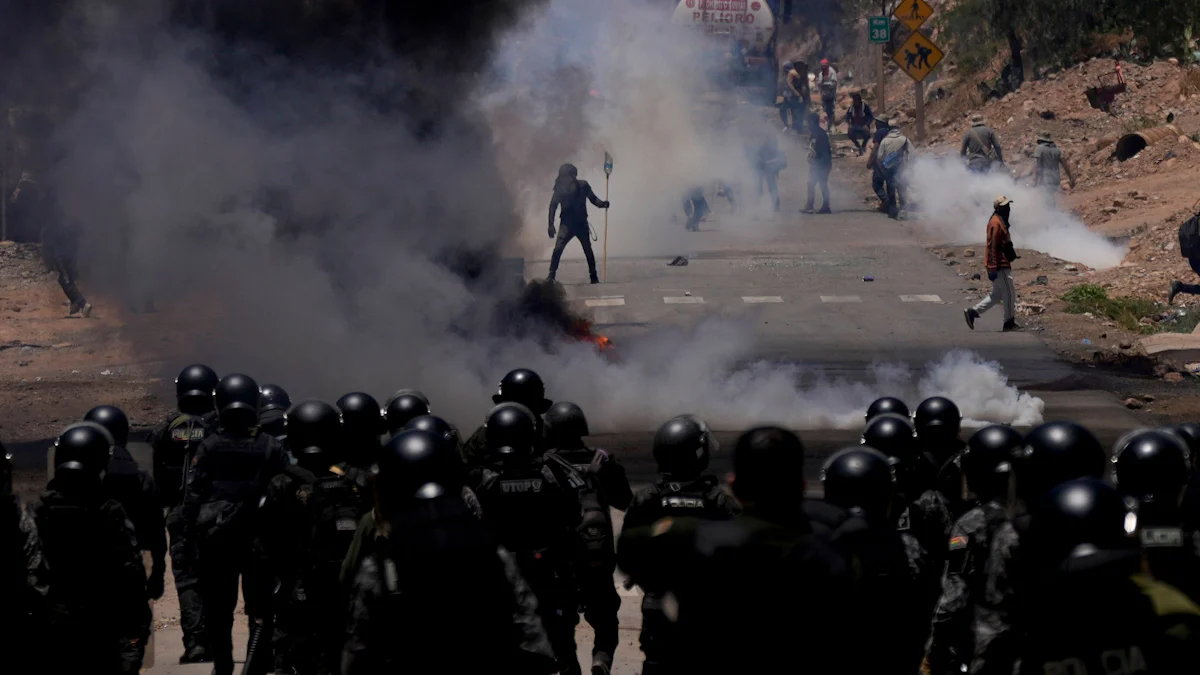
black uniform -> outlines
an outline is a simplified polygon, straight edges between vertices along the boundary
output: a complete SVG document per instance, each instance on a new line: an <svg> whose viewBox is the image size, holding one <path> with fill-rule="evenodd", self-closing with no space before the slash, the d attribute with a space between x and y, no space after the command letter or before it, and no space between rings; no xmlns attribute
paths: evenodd
<svg viewBox="0 0 1200 675"><path fill-rule="evenodd" d="M216 423L216 412L201 416L178 413L170 417L150 435L148 441L153 449L154 477L161 502L167 508L166 527L170 538L169 547L173 577L180 607L180 620L185 651L202 651L207 643L199 579L193 564L187 557L182 507L186 470L190 467L194 453L202 441L210 435Z"/></svg>
<svg viewBox="0 0 1200 675"><path fill-rule="evenodd" d="M199 573L208 645L218 675L228 675L234 666L231 635L233 612L237 602L238 581L241 576L247 614L252 617L261 616L266 607L263 580L255 572L261 570L255 535L254 519L268 480L283 471L287 464L282 448L274 437L254 432L243 434L221 432L204 439L197 450L190 469L183 507L183 520L188 551L186 557Z"/></svg>
<svg viewBox="0 0 1200 675"><path fill-rule="evenodd" d="M149 552L151 557L151 573L147 584L150 597L156 599L163 594L167 547L167 533L163 507L153 478L146 471L141 469L126 448L118 445L113 447L112 454L104 480L105 496L120 502L134 526L140 550Z"/></svg>
<svg viewBox="0 0 1200 675"><path fill-rule="evenodd" d="M340 569L356 532L363 502L356 485L335 467L319 476L299 466L289 466L269 483L261 515L263 543L270 569L279 587L274 595L275 621L273 640L276 670L292 669L298 673L337 673L344 636L346 602L339 580Z"/></svg>
<svg viewBox="0 0 1200 675"><path fill-rule="evenodd" d="M57 478L50 481L46 492L31 507L50 572L49 585L52 608L52 627L56 640L70 647L56 649L46 655L51 663L41 662L45 671L57 673L133 674L139 672L150 627L150 612L147 602L145 570L134 527L118 502L104 497L99 481L87 491L61 486Z"/></svg>
<svg viewBox="0 0 1200 675"><path fill-rule="evenodd" d="M376 542L354 579L348 631L341 671L344 675L380 674L407 671L422 673L506 672L540 674L555 670L555 659L540 618L534 594L519 572L516 557L497 544L491 533L459 496L462 480L461 467L448 460L438 438L427 431L403 430L382 451L375 489L382 521ZM471 643L463 645L463 607L470 608Z"/></svg>
<svg viewBox="0 0 1200 675"><path fill-rule="evenodd" d="M4 663L16 673L33 672L45 666L44 653L41 648L50 628L48 620L49 574L34 520L11 492L11 476L4 448L0 444L0 598L0 627L0 654Z"/></svg>

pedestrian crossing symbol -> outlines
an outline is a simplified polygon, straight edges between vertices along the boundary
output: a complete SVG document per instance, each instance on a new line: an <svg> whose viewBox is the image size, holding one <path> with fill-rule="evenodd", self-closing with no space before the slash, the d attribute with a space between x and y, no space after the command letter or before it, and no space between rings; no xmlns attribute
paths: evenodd
<svg viewBox="0 0 1200 675"><path fill-rule="evenodd" d="M944 53L926 37L920 33L914 31L902 46L897 49L893 55L893 59L901 68L905 72L917 82L923 81L944 57Z"/></svg>
<svg viewBox="0 0 1200 675"><path fill-rule="evenodd" d="M892 14L896 19L907 26L910 30L915 31L929 19L933 12L933 8L924 0L901 0Z"/></svg>

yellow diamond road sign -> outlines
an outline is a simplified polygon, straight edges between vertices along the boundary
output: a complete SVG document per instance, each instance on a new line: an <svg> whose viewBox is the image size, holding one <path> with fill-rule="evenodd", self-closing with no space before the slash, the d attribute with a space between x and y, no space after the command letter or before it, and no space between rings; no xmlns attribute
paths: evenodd
<svg viewBox="0 0 1200 675"><path fill-rule="evenodd" d="M913 32L903 45L894 52L893 59L908 75L918 82L923 81L944 57L943 52L927 38L919 32Z"/></svg>
<svg viewBox="0 0 1200 675"><path fill-rule="evenodd" d="M933 12L933 8L924 0L901 0L892 15L899 21L905 24L910 30L915 31L929 19Z"/></svg>

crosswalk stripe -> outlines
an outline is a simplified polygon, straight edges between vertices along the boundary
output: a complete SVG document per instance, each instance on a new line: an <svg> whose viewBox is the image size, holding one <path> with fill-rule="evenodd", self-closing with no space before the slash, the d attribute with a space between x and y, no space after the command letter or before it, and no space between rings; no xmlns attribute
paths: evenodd
<svg viewBox="0 0 1200 675"><path fill-rule="evenodd" d="M704 301L702 297L694 296L664 296L663 299L664 303L669 304L704 304Z"/></svg>
<svg viewBox="0 0 1200 675"><path fill-rule="evenodd" d="M584 302L587 307L604 307L625 306L625 300L623 296L613 296L611 297L605 297L588 299Z"/></svg>
<svg viewBox="0 0 1200 675"><path fill-rule="evenodd" d="M743 296L742 299L744 303L754 304L765 303L782 303L784 299L780 296Z"/></svg>
<svg viewBox="0 0 1200 675"><path fill-rule="evenodd" d="M900 295L901 300L904 302L935 302L940 303L942 301L939 295Z"/></svg>
<svg viewBox="0 0 1200 675"><path fill-rule="evenodd" d="M862 301L861 297L856 295L846 296L825 296L820 296L822 302L827 303L861 303Z"/></svg>

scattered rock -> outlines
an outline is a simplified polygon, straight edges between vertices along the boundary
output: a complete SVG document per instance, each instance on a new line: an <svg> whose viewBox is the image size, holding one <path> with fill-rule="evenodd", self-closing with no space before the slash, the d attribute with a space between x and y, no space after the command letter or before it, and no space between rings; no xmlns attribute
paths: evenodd
<svg viewBox="0 0 1200 675"><path fill-rule="evenodd" d="M1182 374L1177 372L1169 372L1162 376L1164 381L1170 383L1178 383L1183 382L1184 378Z"/></svg>
<svg viewBox="0 0 1200 675"><path fill-rule="evenodd" d="M1034 303L1022 303L1018 302L1016 308L1017 312L1026 315L1039 315L1045 313L1045 305Z"/></svg>
<svg viewBox="0 0 1200 675"><path fill-rule="evenodd" d="M963 257L970 258L975 256L977 252L973 249L969 248L963 251Z"/></svg>
<svg viewBox="0 0 1200 675"><path fill-rule="evenodd" d="M1178 66L1179 65L1179 61L1176 57L1171 57L1167 59L1167 63L1174 66Z"/></svg>
<svg viewBox="0 0 1200 675"><path fill-rule="evenodd" d="M1200 362L1194 362L1192 363L1185 364L1185 368L1190 374L1195 375L1200 375Z"/></svg>
<svg viewBox="0 0 1200 675"><path fill-rule="evenodd" d="M954 266L959 264L959 261L955 260L947 260L946 263L947 266Z"/></svg>
<svg viewBox="0 0 1200 675"><path fill-rule="evenodd" d="M1028 285L1032 286L1037 285L1044 286L1048 285L1048 277L1044 275L1038 275L1036 279L1028 284Z"/></svg>
<svg viewBox="0 0 1200 675"><path fill-rule="evenodd" d="M979 273L975 273L971 275L971 280L981 280L981 274Z"/></svg>
<svg viewBox="0 0 1200 675"><path fill-rule="evenodd" d="M943 257L946 258L951 258L955 257L956 253L952 250L951 250L943 252Z"/></svg>
<svg viewBox="0 0 1200 675"><path fill-rule="evenodd" d="M1115 207L1103 207L1101 210L1102 213L1109 214L1113 214L1117 213L1119 209Z"/></svg>
<svg viewBox="0 0 1200 675"><path fill-rule="evenodd" d="M105 370L100 372L100 375L105 376L110 376L114 374L112 370L107 369Z"/></svg>
<svg viewBox="0 0 1200 675"><path fill-rule="evenodd" d="M1112 203L1112 206L1118 208L1122 208L1125 206L1125 202L1122 200L1118 199L1114 199Z"/></svg>
<svg viewBox="0 0 1200 675"><path fill-rule="evenodd" d="M1127 341L1123 341L1119 343L1119 349L1128 350L1133 348L1133 344Z"/></svg>
<svg viewBox="0 0 1200 675"><path fill-rule="evenodd" d="M1133 398L1129 398L1124 401L1125 407L1129 409L1134 410L1140 409L1144 407L1144 403L1137 399Z"/></svg>
<svg viewBox="0 0 1200 675"><path fill-rule="evenodd" d="M1064 267L1064 271L1070 272L1074 272L1078 271L1078 267L1075 265L1067 265Z"/></svg>
<svg viewBox="0 0 1200 675"><path fill-rule="evenodd" d="M59 343L52 345L52 349L59 350L69 348L76 346L74 343L66 342L62 342L64 343Z"/></svg>
<svg viewBox="0 0 1200 675"><path fill-rule="evenodd" d="M1052 111L1041 111L1039 114L1042 119L1047 120L1056 120L1056 114Z"/></svg>
<svg viewBox="0 0 1200 675"><path fill-rule="evenodd" d="M1147 403L1155 402L1155 396L1148 394L1143 394L1141 397L1142 400Z"/></svg>
<svg viewBox="0 0 1200 675"><path fill-rule="evenodd" d="M32 354L34 350L32 346L26 345L20 348L19 353L22 355L28 355Z"/></svg>

